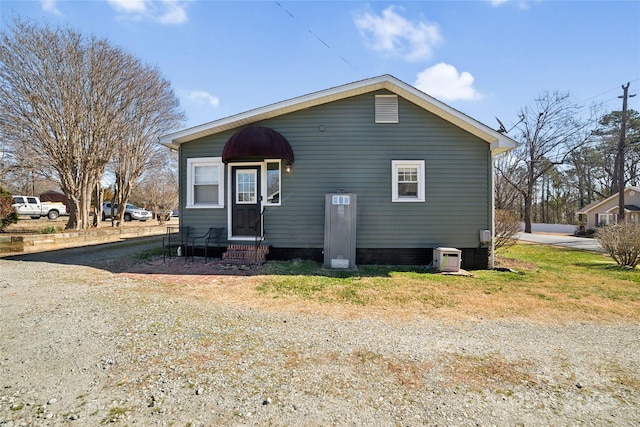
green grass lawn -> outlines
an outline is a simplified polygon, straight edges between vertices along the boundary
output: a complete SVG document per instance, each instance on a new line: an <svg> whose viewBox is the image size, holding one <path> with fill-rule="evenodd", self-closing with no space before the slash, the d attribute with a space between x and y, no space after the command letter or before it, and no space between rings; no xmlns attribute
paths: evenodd
<svg viewBox="0 0 640 427"><path fill-rule="evenodd" d="M640 270L617 267L609 257L601 254L539 245L520 244L497 253L498 265L514 271L480 270L472 272L473 278L429 273L421 266L360 266L357 272L337 272L324 270L316 263L307 261L271 262L265 266L265 273L256 289L261 295L275 299L312 302L322 304L336 304L349 307L378 308L400 312L416 312L450 317L470 318L520 317L543 320L556 319L561 320L640 321Z"/></svg>

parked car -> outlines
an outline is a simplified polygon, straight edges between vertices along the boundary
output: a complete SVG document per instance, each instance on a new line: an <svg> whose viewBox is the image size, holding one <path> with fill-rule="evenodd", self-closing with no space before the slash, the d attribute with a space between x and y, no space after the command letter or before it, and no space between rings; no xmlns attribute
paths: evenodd
<svg viewBox="0 0 640 427"><path fill-rule="evenodd" d="M125 209L123 217L124 221L128 221L135 220L145 221L153 217L152 212L142 208L137 207L132 204L127 203ZM111 202L104 202L102 212L102 220L104 221L109 218L118 214L118 204L114 204L115 208L112 212Z"/></svg>
<svg viewBox="0 0 640 427"><path fill-rule="evenodd" d="M33 219L38 219L42 217L46 217L51 220L55 220L61 215L66 215L67 213L65 204L59 203L53 203L41 202L38 197L30 196L13 196L13 201L12 206L20 216L29 216Z"/></svg>

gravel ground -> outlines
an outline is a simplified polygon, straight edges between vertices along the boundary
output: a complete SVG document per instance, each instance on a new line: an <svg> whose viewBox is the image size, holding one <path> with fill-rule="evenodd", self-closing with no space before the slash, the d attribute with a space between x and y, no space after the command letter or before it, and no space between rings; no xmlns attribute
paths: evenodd
<svg viewBox="0 0 640 427"><path fill-rule="evenodd" d="M88 250L78 250L87 256L74 264L63 264L64 254L47 262L18 257L0 259L0 426L94 426L99 425L226 426L378 426L601 425L640 426L640 324L534 323L520 319L443 322L420 316L403 319L371 315L333 316L301 310L272 310L184 297L177 285L175 295L156 282L131 280L92 264ZM100 257L100 262L112 266L127 258L126 248L120 247L117 258ZM223 284L216 291L225 293Z"/></svg>

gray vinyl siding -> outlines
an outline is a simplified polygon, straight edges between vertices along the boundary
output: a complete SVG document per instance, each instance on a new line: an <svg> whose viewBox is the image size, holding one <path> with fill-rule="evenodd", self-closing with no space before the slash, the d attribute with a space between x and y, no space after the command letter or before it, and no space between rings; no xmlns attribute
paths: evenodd
<svg viewBox="0 0 640 427"><path fill-rule="evenodd" d="M315 107L254 124L273 128L287 138L296 156L292 174L282 174L282 206L266 207L264 230L267 244L282 247L318 248L323 246L324 230L324 195L341 189L358 194L357 248L431 248L439 246L474 248L479 245L479 230L490 228L490 153L488 144L402 98L399 99L399 124L374 124L375 92ZM426 203L392 203L392 160L425 160ZM181 145L180 189L183 207L186 191L186 157L220 157L225 141L238 129ZM208 226L227 225L227 199L224 209L181 209L182 221L204 231ZM228 195L225 176L225 200Z"/></svg>
<svg viewBox="0 0 640 427"><path fill-rule="evenodd" d="M210 227L226 227L227 220L226 199L226 171L224 184L225 208L209 209L201 209L185 208L186 203L187 185L187 158L214 157L220 157L224 143L223 141L221 146L204 143L199 144L195 143L185 144L180 147L179 166L179 183L180 223L181 225L190 227L190 237L204 235Z"/></svg>

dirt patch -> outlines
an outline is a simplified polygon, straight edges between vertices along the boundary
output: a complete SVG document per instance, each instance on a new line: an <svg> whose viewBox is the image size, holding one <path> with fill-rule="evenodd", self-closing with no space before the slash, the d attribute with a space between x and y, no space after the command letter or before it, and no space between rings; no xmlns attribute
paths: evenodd
<svg viewBox="0 0 640 427"><path fill-rule="evenodd" d="M535 271L537 268L536 264L522 260L515 259L501 256L495 256L495 267L500 268L507 268L512 269L517 271L520 270Z"/></svg>

